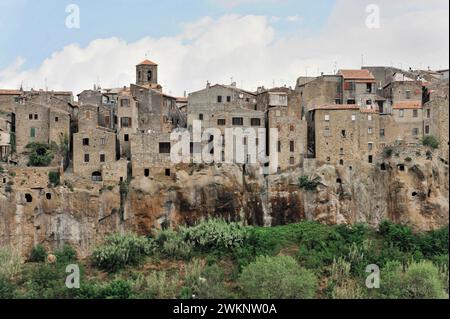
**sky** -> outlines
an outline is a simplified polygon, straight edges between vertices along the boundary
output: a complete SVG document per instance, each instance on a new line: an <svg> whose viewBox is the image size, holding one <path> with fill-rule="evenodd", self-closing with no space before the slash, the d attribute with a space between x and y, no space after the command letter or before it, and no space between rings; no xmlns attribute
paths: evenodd
<svg viewBox="0 0 450 319"><path fill-rule="evenodd" d="M202 89L207 82L228 84L232 82L248 90L254 90L259 86L294 86L298 76L331 74L342 68L360 68L362 64L403 67L441 69L448 68L449 52L449 5L447 0L316 0L312 1L286 0L84 0L58 1L0 0L0 88L16 89L22 85L26 89L72 90L76 94L97 84L104 88L125 86L135 81L135 65L147 58L159 64L159 81L166 93L177 95Z"/></svg>

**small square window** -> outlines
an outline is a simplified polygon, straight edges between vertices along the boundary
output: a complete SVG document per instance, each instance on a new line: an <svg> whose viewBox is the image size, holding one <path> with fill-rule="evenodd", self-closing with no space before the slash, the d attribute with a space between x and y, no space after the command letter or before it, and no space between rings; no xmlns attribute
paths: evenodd
<svg viewBox="0 0 450 319"><path fill-rule="evenodd" d="M58 122L59 120L59 118L57 117L55 117L55 122Z"/></svg>
<svg viewBox="0 0 450 319"><path fill-rule="evenodd" d="M165 169L165 176L166 176L170 177L171 175L171 173L170 169Z"/></svg>
<svg viewBox="0 0 450 319"><path fill-rule="evenodd" d="M222 103L222 96L217 96L217 103Z"/></svg>
<svg viewBox="0 0 450 319"><path fill-rule="evenodd" d="M356 115L354 114L352 114L351 119L353 122L356 121Z"/></svg>
<svg viewBox="0 0 450 319"><path fill-rule="evenodd" d="M38 120L38 114L35 114L34 117L35 120Z"/></svg>
<svg viewBox="0 0 450 319"><path fill-rule="evenodd" d="M326 121L330 121L330 115L329 114L325 114L324 120Z"/></svg>
<svg viewBox="0 0 450 319"><path fill-rule="evenodd" d="M83 146L89 146L89 138L83 138L82 142Z"/></svg>
<svg viewBox="0 0 450 319"><path fill-rule="evenodd" d="M418 117L418 110L413 110L413 117L416 118Z"/></svg>
<svg viewBox="0 0 450 319"><path fill-rule="evenodd" d="M368 128L368 134L372 134L373 132L373 128Z"/></svg>
<svg viewBox="0 0 450 319"><path fill-rule="evenodd" d="M124 134L124 141L127 142L129 141L129 134Z"/></svg>
<svg viewBox="0 0 450 319"><path fill-rule="evenodd" d="M100 162L104 163L105 161L106 163L106 158L105 154L100 154Z"/></svg>
<svg viewBox="0 0 450 319"><path fill-rule="evenodd" d="M33 114L29 114L29 119L32 120L33 118Z"/></svg>
<svg viewBox="0 0 450 319"><path fill-rule="evenodd" d="M149 169L145 169L144 171L144 175L145 177L149 177L150 175L150 170Z"/></svg>
<svg viewBox="0 0 450 319"><path fill-rule="evenodd" d="M84 162L87 163L90 161L90 157L89 154L85 154L84 157Z"/></svg>
<svg viewBox="0 0 450 319"><path fill-rule="evenodd" d="M227 101L228 103L231 102L231 96L227 96Z"/></svg>
<svg viewBox="0 0 450 319"><path fill-rule="evenodd" d="M226 120L224 119L218 119L217 122L218 125L221 126L225 126L226 124Z"/></svg>
<svg viewBox="0 0 450 319"><path fill-rule="evenodd" d="M199 120L203 120L204 118L204 116L201 112L198 117Z"/></svg>

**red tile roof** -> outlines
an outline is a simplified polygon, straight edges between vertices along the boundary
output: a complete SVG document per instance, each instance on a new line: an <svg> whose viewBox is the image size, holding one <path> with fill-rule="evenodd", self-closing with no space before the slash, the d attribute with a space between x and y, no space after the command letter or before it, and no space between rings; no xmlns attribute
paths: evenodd
<svg viewBox="0 0 450 319"><path fill-rule="evenodd" d="M422 101L400 101L402 102L398 102L393 105L393 109L421 109L422 107Z"/></svg>
<svg viewBox="0 0 450 319"><path fill-rule="evenodd" d="M148 65L157 66L157 64L147 59L138 64L139 65Z"/></svg>
<svg viewBox="0 0 450 319"><path fill-rule="evenodd" d="M21 93L21 91L19 90L12 90L4 89L0 89L0 95L20 95Z"/></svg>
<svg viewBox="0 0 450 319"><path fill-rule="evenodd" d="M344 79L359 80L373 80L375 79L373 75L370 71L365 69L361 70L354 69L356 70L339 70L338 75L342 75Z"/></svg>
<svg viewBox="0 0 450 319"><path fill-rule="evenodd" d="M331 104L327 105L323 105L315 107L313 110L359 110L359 109L358 105L354 104Z"/></svg>

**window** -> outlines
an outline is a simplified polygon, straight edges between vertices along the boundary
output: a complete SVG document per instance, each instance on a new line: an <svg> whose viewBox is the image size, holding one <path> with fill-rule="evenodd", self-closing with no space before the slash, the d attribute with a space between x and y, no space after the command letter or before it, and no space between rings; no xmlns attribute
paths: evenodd
<svg viewBox="0 0 450 319"><path fill-rule="evenodd" d="M222 96L217 96L217 103L222 103Z"/></svg>
<svg viewBox="0 0 450 319"><path fill-rule="evenodd" d="M368 121L372 121L372 115L368 115Z"/></svg>
<svg viewBox="0 0 450 319"><path fill-rule="evenodd" d="M87 163L90 161L90 157L89 154L84 154L84 162Z"/></svg>
<svg viewBox="0 0 450 319"><path fill-rule="evenodd" d="M352 114L351 119L353 122L356 121L356 115L354 114Z"/></svg>
<svg viewBox="0 0 450 319"><path fill-rule="evenodd" d="M281 141L278 141L278 152L281 152Z"/></svg>
<svg viewBox="0 0 450 319"><path fill-rule="evenodd" d="M171 148L170 143L166 142L162 142L160 143L159 144L159 153L162 154L170 154L170 150Z"/></svg>
<svg viewBox="0 0 450 319"><path fill-rule="evenodd" d="M366 105L372 105L372 100L366 100Z"/></svg>
<svg viewBox="0 0 450 319"><path fill-rule="evenodd" d="M430 118L431 116L431 109L427 109L427 118Z"/></svg>
<svg viewBox="0 0 450 319"><path fill-rule="evenodd" d="M373 156L371 155L368 156L368 161L369 163L373 163Z"/></svg>
<svg viewBox="0 0 450 319"><path fill-rule="evenodd" d="M368 93L372 93L372 83L367 83L366 86L366 92Z"/></svg>
<svg viewBox="0 0 450 319"><path fill-rule="evenodd" d="M131 127L131 118L127 117L122 117L121 120L121 127Z"/></svg>
<svg viewBox="0 0 450 319"><path fill-rule="evenodd" d="M340 148L340 155L344 155L344 149L342 148Z"/></svg>
<svg viewBox="0 0 450 319"><path fill-rule="evenodd" d="M120 106L123 107L128 107L129 105L129 99L121 99L120 102Z"/></svg>
<svg viewBox="0 0 450 319"><path fill-rule="evenodd" d="M124 134L124 141L127 142L129 141L129 134Z"/></svg>
<svg viewBox="0 0 450 319"><path fill-rule="evenodd" d="M233 117L232 120L232 125L237 126L242 126L243 124L243 118L241 117Z"/></svg>
<svg viewBox="0 0 450 319"><path fill-rule="evenodd" d="M260 126L261 124L261 119L257 118L252 118L251 121L251 126Z"/></svg>
<svg viewBox="0 0 450 319"><path fill-rule="evenodd" d="M83 138L82 143L83 146L89 146L89 138Z"/></svg>
<svg viewBox="0 0 450 319"><path fill-rule="evenodd" d="M33 199L31 194L27 194L29 193L25 194L25 198L27 203L31 203Z"/></svg>
<svg viewBox="0 0 450 319"><path fill-rule="evenodd" d="M426 125L425 128L425 134L429 134L430 133L430 129L429 125Z"/></svg>
<svg viewBox="0 0 450 319"><path fill-rule="evenodd" d="M346 136L346 130L342 130L341 133L341 135L344 139Z"/></svg>
<svg viewBox="0 0 450 319"><path fill-rule="evenodd" d="M55 122L58 122L59 120L59 118L57 117L55 117Z"/></svg>
<svg viewBox="0 0 450 319"><path fill-rule="evenodd" d="M51 200L52 196L51 197L51 193L46 193L46 198L47 200Z"/></svg>
<svg viewBox="0 0 450 319"><path fill-rule="evenodd" d="M243 140L243 145L247 145L247 137L244 137Z"/></svg>
<svg viewBox="0 0 450 319"><path fill-rule="evenodd" d="M100 140L100 144L103 145L107 144L106 143L106 139L105 138L101 138Z"/></svg>
<svg viewBox="0 0 450 319"><path fill-rule="evenodd" d="M226 120L224 119L218 119L217 122L218 125L221 126L225 126L226 124Z"/></svg>
<svg viewBox="0 0 450 319"><path fill-rule="evenodd" d="M106 162L106 158L105 154L100 154L100 162L102 163Z"/></svg>
<svg viewBox="0 0 450 319"><path fill-rule="evenodd" d="M411 99L411 91L407 90L405 93L406 99Z"/></svg>
<svg viewBox="0 0 450 319"><path fill-rule="evenodd" d="M329 157L327 157L327 162L330 162L331 160L331 158Z"/></svg>
<svg viewBox="0 0 450 319"><path fill-rule="evenodd" d="M404 109L400 109L399 112L399 117L402 117L400 118L404 117Z"/></svg>
<svg viewBox="0 0 450 319"><path fill-rule="evenodd" d="M417 136L419 133L419 129L417 128L413 128L413 133L412 131L413 136Z"/></svg>
<svg viewBox="0 0 450 319"><path fill-rule="evenodd" d="M369 127L368 130L368 134L372 134L373 132L373 128Z"/></svg>
<svg viewBox="0 0 450 319"><path fill-rule="evenodd" d="M342 167L344 165L344 161L341 159L339 162L339 163Z"/></svg>
<svg viewBox="0 0 450 319"><path fill-rule="evenodd" d="M329 114L325 114L324 120L326 121L330 121L330 115Z"/></svg>
<svg viewBox="0 0 450 319"><path fill-rule="evenodd" d="M33 118L33 114L29 114L29 119L32 120Z"/></svg>
<svg viewBox="0 0 450 319"><path fill-rule="evenodd" d="M32 127L30 130L30 137L34 138L35 136L36 138L36 128Z"/></svg>
<svg viewBox="0 0 450 319"><path fill-rule="evenodd" d="M380 129L380 137L384 137L385 135L385 129Z"/></svg>
<svg viewBox="0 0 450 319"><path fill-rule="evenodd" d="M340 104L340 99L335 99L335 104Z"/></svg>
<svg viewBox="0 0 450 319"><path fill-rule="evenodd" d="M290 157L290 165L294 165L295 163L295 158L294 157Z"/></svg>
<svg viewBox="0 0 450 319"><path fill-rule="evenodd" d="M418 117L418 110L413 110L413 117L416 118Z"/></svg>
<svg viewBox="0 0 450 319"><path fill-rule="evenodd" d="M145 169L144 171L144 175L145 177L149 177L150 175L150 170L149 169Z"/></svg>
<svg viewBox="0 0 450 319"><path fill-rule="evenodd" d="M371 151L373 150L373 143L368 143L368 150Z"/></svg>
<svg viewBox="0 0 450 319"><path fill-rule="evenodd" d="M35 114L34 117L35 120L38 120L38 114Z"/></svg>
<svg viewBox="0 0 450 319"><path fill-rule="evenodd" d="M347 102L347 104L352 105L356 104L356 101L353 99L348 99Z"/></svg>
<svg viewBox="0 0 450 319"><path fill-rule="evenodd" d="M231 102L231 96L227 96L227 98L226 99L228 103Z"/></svg>
<svg viewBox="0 0 450 319"><path fill-rule="evenodd" d="M204 116L201 112L198 117L199 120L203 120L204 118Z"/></svg>
<svg viewBox="0 0 450 319"><path fill-rule="evenodd" d="M295 150L295 142L294 141L290 141L290 152L294 152Z"/></svg>
<svg viewBox="0 0 450 319"><path fill-rule="evenodd" d="M170 177L171 176L171 172L170 169L165 169L165 176Z"/></svg>
<svg viewBox="0 0 450 319"><path fill-rule="evenodd" d="M152 79L152 72L153 71L149 70L147 72L147 81L151 81Z"/></svg>

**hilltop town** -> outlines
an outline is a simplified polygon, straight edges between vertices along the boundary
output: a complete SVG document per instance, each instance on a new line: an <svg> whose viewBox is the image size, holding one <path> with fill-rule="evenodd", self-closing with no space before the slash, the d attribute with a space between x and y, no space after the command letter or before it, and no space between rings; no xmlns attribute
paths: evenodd
<svg viewBox="0 0 450 319"><path fill-rule="evenodd" d="M391 67L363 67L359 69L344 69L315 77L298 77L296 87L259 87L254 91L238 88L236 84L209 84L183 97L167 95L158 81L158 64L147 60L136 65L136 82L121 88L92 88L77 94L62 91L0 89L0 243L22 244L26 250L38 243L55 245L68 240L85 254L104 234L127 228L145 234L153 229L193 222L208 215L260 225L277 225L308 219L330 224L365 222L375 226L384 218L422 229L433 229L448 223L448 183L449 139L448 70L402 70ZM173 131L192 132L195 120L201 121L203 127L221 130L221 145L226 147L224 137L226 128L265 128L267 134L256 138L256 145L276 143L274 148L267 147L266 156L277 155L276 174L260 174L261 168L269 163L229 163L223 159L209 164L172 163L170 155L174 142L170 137ZM278 141L271 141L268 129L278 129ZM190 153L201 152L202 145L190 144ZM245 147L249 140L244 136L242 143Z"/></svg>

